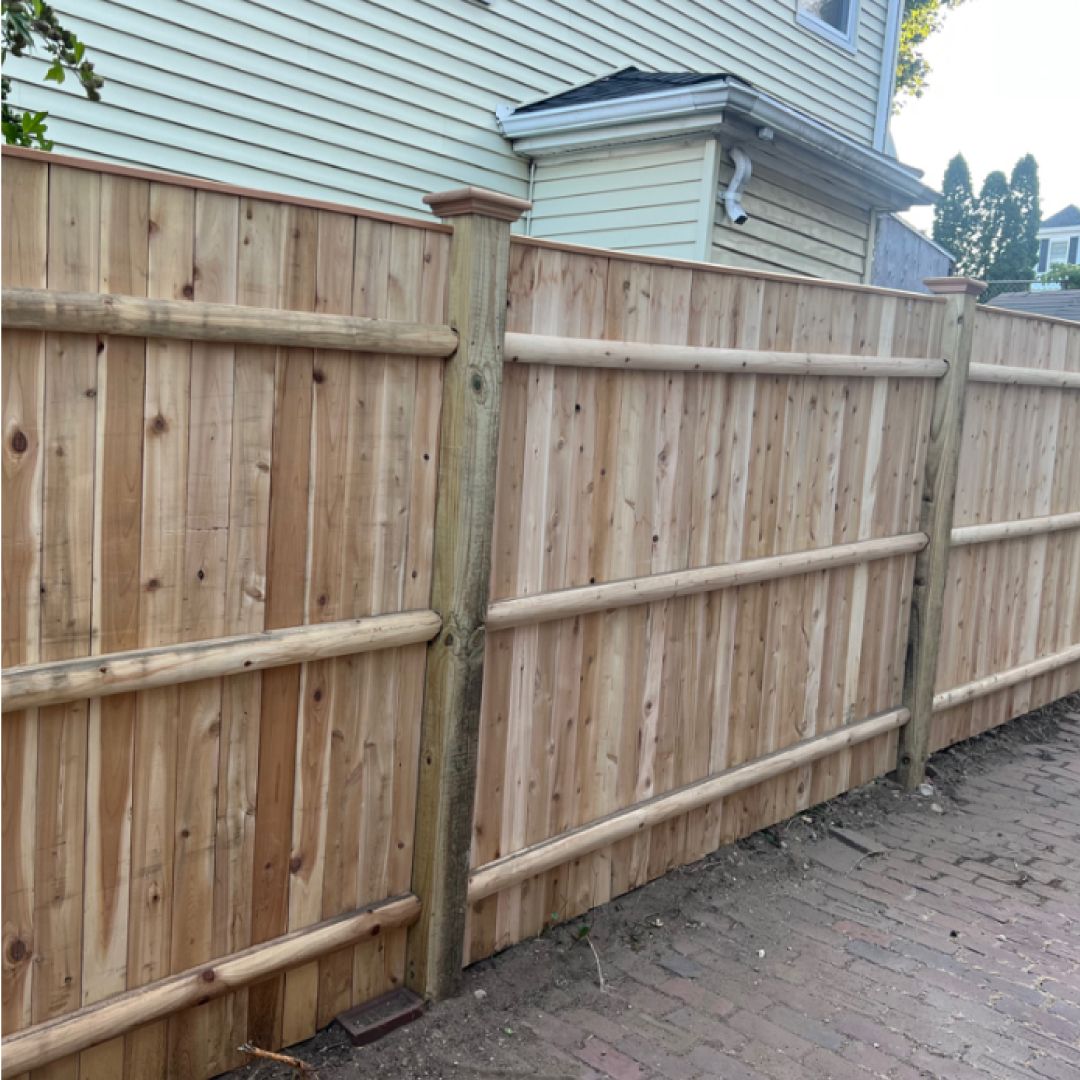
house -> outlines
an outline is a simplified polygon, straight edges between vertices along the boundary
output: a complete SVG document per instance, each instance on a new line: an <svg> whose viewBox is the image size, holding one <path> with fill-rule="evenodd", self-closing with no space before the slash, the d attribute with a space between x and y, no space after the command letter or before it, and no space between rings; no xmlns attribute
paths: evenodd
<svg viewBox="0 0 1080 1080"><path fill-rule="evenodd" d="M164 0L149 6L130 0L84 0L60 13L87 45L106 83L101 104L89 103L69 84L42 83L42 61L8 59L16 103L48 111L57 152L182 173L244 186L412 215L424 214L422 195L467 183L533 199L534 210L518 228L537 237L852 281L870 280L876 216L931 201L935 194L889 152L888 128L902 0L431 0L299 0L285 7L258 0Z"/></svg>
<svg viewBox="0 0 1080 1080"><path fill-rule="evenodd" d="M988 306L1080 322L1080 290L1072 290L1010 292L1000 294L987 302Z"/></svg>
<svg viewBox="0 0 1080 1080"><path fill-rule="evenodd" d="M1071 204L1043 221L1037 234L1039 245L1039 257L1036 273L1043 273L1056 264L1080 264L1080 207Z"/></svg>
<svg viewBox="0 0 1080 1080"><path fill-rule="evenodd" d="M955 264L955 256L902 218L894 214L879 215L874 233L875 239L871 279L873 285L912 291L929 292L924 283L927 278L946 277L952 274Z"/></svg>

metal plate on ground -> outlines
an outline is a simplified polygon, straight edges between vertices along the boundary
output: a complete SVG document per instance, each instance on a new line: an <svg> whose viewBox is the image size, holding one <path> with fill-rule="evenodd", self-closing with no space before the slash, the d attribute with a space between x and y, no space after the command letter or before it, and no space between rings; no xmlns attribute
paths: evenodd
<svg viewBox="0 0 1080 1080"><path fill-rule="evenodd" d="M868 855L876 855L885 853L885 848L870 837L855 830L833 826L828 830L832 836L859 852Z"/></svg>
<svg viewBox="0 0 1080 1080"><path fill-rule="evenodd" d="M407 988L398 988L371 1001L347 1010L335 1018L345 1031L353 1045L360 1046L372 1043L399 1027L418 1019L424 1012L424 1001L416 994Z"/></svg>

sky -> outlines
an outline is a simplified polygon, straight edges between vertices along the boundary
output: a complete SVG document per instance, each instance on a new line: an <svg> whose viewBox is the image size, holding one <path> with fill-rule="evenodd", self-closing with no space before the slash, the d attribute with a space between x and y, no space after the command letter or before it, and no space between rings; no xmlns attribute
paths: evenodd
<svg viewBox="0 0 1080 1080"><path fill-rule="evenodd" d="M1019 157L1032 152L1038 161L1044 218L1073 202L1080 207L1080 112L1076 109L1080 86L1080 0L968 0L946 15L942 29L925 43L924 54L933 68L923 98L907 100L893 120L891 130L901 162L924 170L926 182L939 192L947 161L960 151L970 166L976 193L987 173L999 168L1008 174ZM923 206L904 215L920 228L929 229L933 210Z"/></svg>

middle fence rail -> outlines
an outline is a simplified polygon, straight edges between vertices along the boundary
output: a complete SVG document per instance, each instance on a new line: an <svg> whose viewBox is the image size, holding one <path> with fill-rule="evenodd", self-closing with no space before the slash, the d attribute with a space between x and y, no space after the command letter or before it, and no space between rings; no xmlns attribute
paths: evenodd
<svg viewBox="0 0 1080 1080"><path fill-rule="evenodd" d="M404 983L436 996L452 991L462 966L898 766L909 784L921 776L925 754L1080 687L1080 326L975 308L976 283L948 278L927 296L510 238L521 201L469 189L428 199L448 224L414 222L18 150L4 155L3 1060L9 1072L65 1061L109 1076L206 1078L242 1062L241 1043L273 1048L303 1040L346 1008Z"/></svg>

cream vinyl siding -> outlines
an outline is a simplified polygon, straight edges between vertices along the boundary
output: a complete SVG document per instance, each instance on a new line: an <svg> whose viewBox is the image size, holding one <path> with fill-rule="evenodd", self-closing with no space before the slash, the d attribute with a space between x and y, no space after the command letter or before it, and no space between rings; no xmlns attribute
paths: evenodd
<svg viewBox="0 0 1080 1080"><path fill-rule="evenodd" d="M497 132L495 106L534 100L630 64L649 70L729 71L868 145L872 137L888 0L860 0L858 51L852 56L795 22L795 0L674 0L664 3L617 0L492 0L489 6L462 0L296 0L288 5L254 0L88 0L56 5L66 23L83 37L106 83L103 103L90 104L70 85L42 84L40 61L11 61L17 103L49 112L58 151L386 210L426 214L420 199L428 192L469 182L525 196L529 169Z"/></svg>
<svg viewBox="0 0 1080 1080"><path fill-rule="evenodd" d="M753 174L741 200L750 218L744 226L734 226L719 206L713 233L712 260L723 264L751 268L788 271L834 280L856 282L864 280L870 240L870 208L857 205L814 183L805 175L797 179L754 161ZM731 178L732 166L724 157L720 167L719 190L721 194Z"/></svg>
<svg viewBox="0 0 1080 1080"><path fill-rule="evenodd" d="M702 188L705 142L700 140L690 143L654 143L597 156L572 156L538 162L533 192L534 208L528 230L532 236L610 248L685 258L695 258Z"/></svg>

